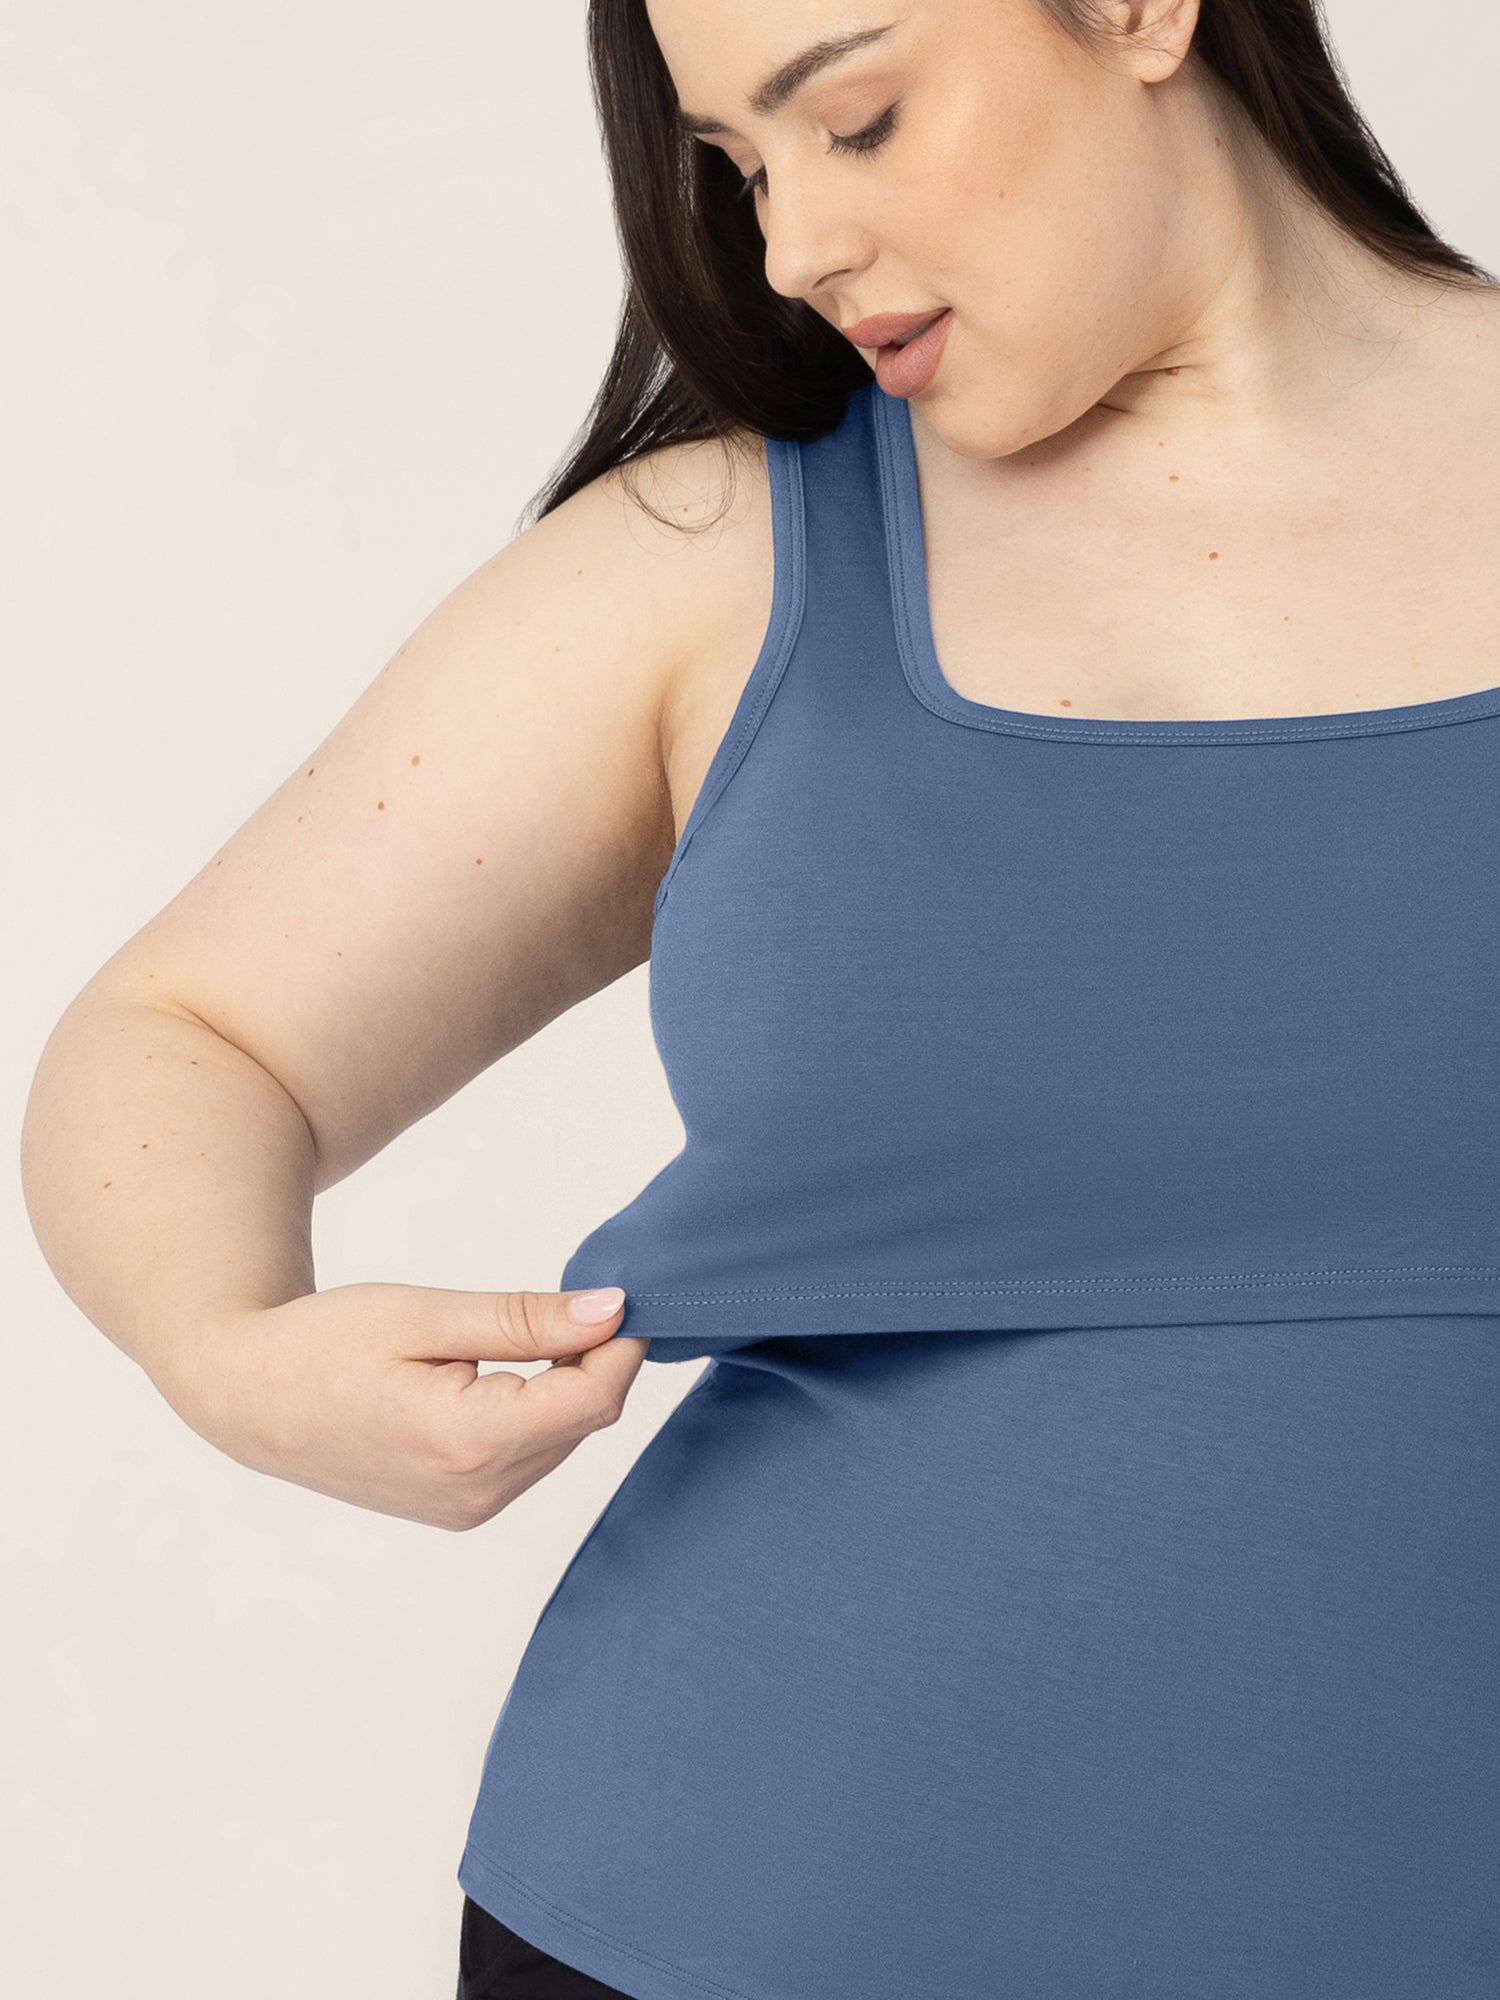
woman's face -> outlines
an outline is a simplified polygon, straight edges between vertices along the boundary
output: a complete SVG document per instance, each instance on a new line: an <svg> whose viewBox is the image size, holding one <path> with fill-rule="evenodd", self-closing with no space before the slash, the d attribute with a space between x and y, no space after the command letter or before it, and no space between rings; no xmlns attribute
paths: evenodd
<svg viewBox="0 0 1500 2000"><path fill-rule="evenodd" d="M805 301L840 330L876 313L953 311L941 362L915 401L956 451L979 458L1008 452L1072 423L1119 379L1161 353L1177 334L1202 273L1167 226L1182 152L1162 99L1194 86L1181 67L1196 17L1196 0L1125 0L1102 11L1136 28L1104 57L1080 47L1031 0L872 0L853 13L834 0L648 0L648 14L684 114L723 126L696 141L721 147L747 179L765 240L765 276L776 292ZM820 41L859 29L886 30L814 74L778 107L750 110L745 100L771 72Z"/></svg>

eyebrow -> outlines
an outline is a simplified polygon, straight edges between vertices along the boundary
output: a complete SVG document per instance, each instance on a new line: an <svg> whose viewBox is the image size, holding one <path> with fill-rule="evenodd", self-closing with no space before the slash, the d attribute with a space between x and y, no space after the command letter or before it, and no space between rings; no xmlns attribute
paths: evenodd
<svg viewBox="0 0 1500 2000"><path fill-rule="evenodd" d="M747 109L759 116L770 116L783 107L816 75L843 58L891 33L897 22L878 27L858 29L823 38L772 70L744 99ZM693 135L720 134L731 129L714 119L678 109L676 122L683 133Z"/></svg>

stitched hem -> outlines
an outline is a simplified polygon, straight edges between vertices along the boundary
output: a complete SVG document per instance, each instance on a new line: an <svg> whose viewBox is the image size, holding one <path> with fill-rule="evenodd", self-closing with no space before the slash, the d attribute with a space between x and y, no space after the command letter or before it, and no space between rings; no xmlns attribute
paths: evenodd
<svg viewBox="0 0 1500 2000"><path fill-rule="evenodd" d="M762 2000L737 1988L691 1972L602 1929L556 1903L475 1845L472 1839L467 1842L457 1871L460 1888L528 1942L576 1969L639 2000Z"/></svg>
<svg viewBox="0 0 1500 2000"><path fill-rule="evenodd" d="M924 1298L979 1298L1017 1296L1083 1295L1143 1291L1251 1289L1349 1282L1398 1283L1413 1279L1426 1282L1459 1281L1471 1278L1500 1278L1500 1263L1342 1267L1304 1271L1240 1272L1066 1280L1060 1279L977 1281L941 1280L915 1284L852 1281L708 1290L640 1290L631 1294L636 1300L691 1305L737 1302L743 1300L780 1300Z"/></svg>
<svg viewBox="0 0 1500 2000"><path fill-rule="evenodd" d="M1045 1278L1007 1281L845 1282L662 1289L636 1286L629 1270L605 1263L576 1275L577 1284L620 1284L627 1294L619 1334L648 1339L651 1360L672 1361L722 1353L769 1338L930 1332L1023 1333L1339 1319L1355 1322L1397 1316L1473 1314L1500 1319L1500 1262L1326 1267L1281 1272L1247 1270L1089 1279Z"/></svg>

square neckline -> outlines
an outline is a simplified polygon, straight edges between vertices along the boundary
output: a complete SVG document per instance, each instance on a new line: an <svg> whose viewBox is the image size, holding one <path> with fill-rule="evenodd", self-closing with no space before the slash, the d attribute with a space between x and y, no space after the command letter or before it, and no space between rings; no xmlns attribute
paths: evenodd
<svg viewBox="0 0 1500 2000"><path fill-rule="evenodd" d="M1053 740L1097 743L1206 745L1278 742L1387 733L1460 722L1500 712L1500 686L1430 701L1314 715L1208 719L1111 719L1053 716L980 702L960 693L944 676L933 638L925 541L925 525L909 403L889 394L873 379L858 392L869 399L879 463L881 510L897 639L905 678L915 697L942 719L981 730Z"/></svg>

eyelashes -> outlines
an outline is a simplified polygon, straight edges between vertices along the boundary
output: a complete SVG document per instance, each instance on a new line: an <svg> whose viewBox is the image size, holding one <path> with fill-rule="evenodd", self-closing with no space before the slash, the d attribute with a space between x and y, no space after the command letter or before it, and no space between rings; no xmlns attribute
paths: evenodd
<svg viewBox="0 0 1500 2000"><path fill-rule="evenodd" d="M875 151L887 141L896 128L899 106L897 102L866 127L850 136L830 135L830 150L835 153L869 154ZM743 178L737 193L740 198L751 198L755 193L769 191L766 170L762 167L755 174Z"/></svg>

